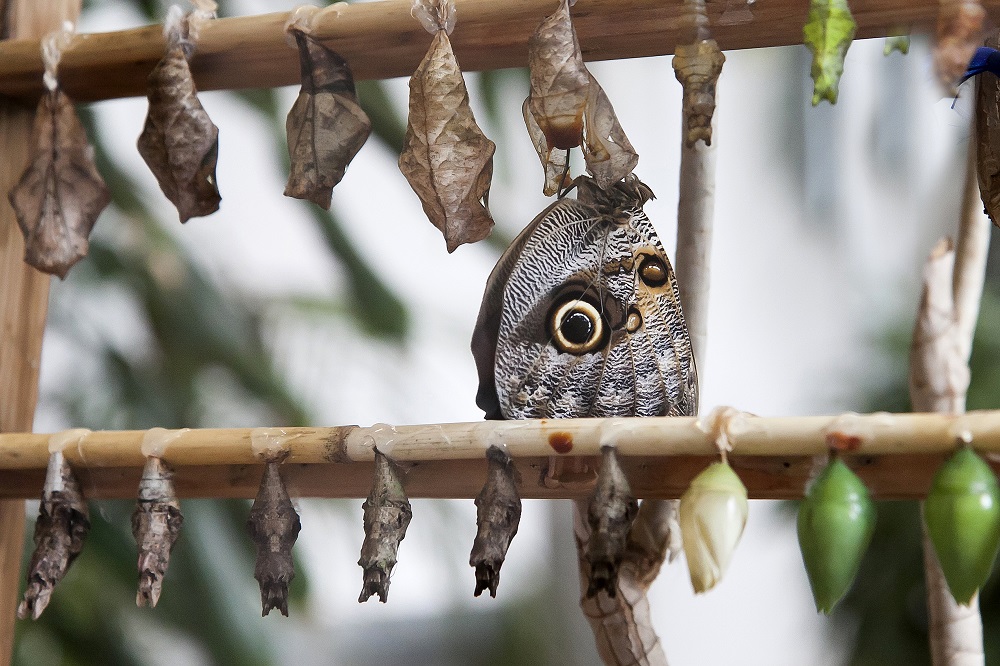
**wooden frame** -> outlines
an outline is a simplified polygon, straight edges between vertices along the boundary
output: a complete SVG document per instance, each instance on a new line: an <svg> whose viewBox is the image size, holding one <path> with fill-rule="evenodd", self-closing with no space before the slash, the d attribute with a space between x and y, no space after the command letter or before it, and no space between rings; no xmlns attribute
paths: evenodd
<svg viewBox="0 0 1000 666"><path fill-rule="evenodd" d="M288 12L208 21L201 29L191 66L199 90L274 87L299 83L298 55L285 41L284 26ZM411 75L426 51L431 38L410 14L411 0L386 0L342 6L338 10L322 12L313 32L348 60L357 79L377 79ZM76 101L89 101L146 94L146 77L165 50L161 26L156 25L124 31L79 35L64 54L60 63L60 85ZM579 0L573 8L574 22L586 60L607 60L672 54L682 31L684 11L681 0ZM451 42L464 71L527 66L527 39L552 6L551 0L457 0L458 20ZM736 25L719 25L719 20L728 3L724 1L707 3L714 37L724 50L800 44L808 7L806 0L766 0L753 5L754 21ZM926 32L933 26L939 6L938 0L852 0L851 8L858 25L857 38L885 36L903 26ZM43 69L37 40L0 41L0 95L31 99L40 94ZM1000 0L983 0L990 13L1000 12Z"/></svg>

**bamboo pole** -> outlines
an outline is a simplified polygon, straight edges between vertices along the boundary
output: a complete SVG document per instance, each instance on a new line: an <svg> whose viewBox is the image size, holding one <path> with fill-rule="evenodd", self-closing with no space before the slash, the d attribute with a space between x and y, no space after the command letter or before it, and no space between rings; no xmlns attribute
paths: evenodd
<svg viewBox="0 0 1000 666"><path fill-rule="evenodd" d="M0 144L4 149L4 167L0 172L0 190L4 195L0 204L0 379L0 432L25 431L32 428L37 395L41 347L48 302L49 277L24 264L24 245L15 215L5 195L19 180L27 159L30 135L34 116L33 109L0 98ZM0 506L0 663L10 663L13 651L15 608L19 589L25 515L24 501L1 501ZM13 0L5 4L6 13L0 16L0 34L34 45L39 56L37 39L67 20L75 20L81 10L81 0L62 0L40 3L33 0Z"/></svg>
<svg viewBox="0 0 1000 666"><path fill-rule="evenodd" d="M288 12L214 20L201 29L191 67L199 90L273 87L299 83L298 55L286 45L283 28ZM338 6L321 14L314 34L349 60L356 79L389 78L411 74L426 51L430 37L410 14L411 0L386 0ZM79 36L65 53L60 66L67 94L80 102L145 94L146 77L165 50L161 26L147 26L128 30ZM656 0L579 0L573 8L574 23L587 61L672 54L682 29L683 2ZM464 71L527 66L527 40L543 17L552 12L555 0L511 0L504 2L457 0L458 22L451 41ZM717 2L707 4L714 36L724 50L800 44L808 3L797 0L770 0L753 5L754 21L738 25L718 25L726 3ZM851 8L858 25L858 38L885 36L904 24L916 30L932 28L938 11L938 0L852 0ZM37 40L0 44L0 95L33 98L40 94L42 67ZM1000 15L1000 0L982 0L988 12Z"/></svg>
<svg viewBox="0 0 1000 666"><path fill-rule="evenodd" d="M647 417L633 418L494 421L395 426L384 424L362 426L161 430L165 441L158 457L175 466L245 465L262 462L261 442L269 438L279 438L289 453L286 463L299 464L373 462L375 447L400 464L450 460L482 460L489 445L503 445L512 457L599 456L601 445L615 445L622 457L717 456L718 451L708 426L695 417ZM941 455L951 452L959 438L971 438L977 451L1000 454L1000 410L982 410L959 415L931 413L886 413L791 417L761 417L743 413L733 417L727 430L732 456L779 457L822 455L832 446L848 456ZM143 467L143 439L149 445L151 431L78 431L52 434L28 433L0 434L0 470L45 470L51 447L60 448L73 468Z"/></svg>
<svg viewBox="0 0 1000 666"><path fill-rule="evenodd" d="M73 431L51 435L26 433L0 434L0 498L32 498L38 495L51 448L60 448L78 473L88 498L134 497L146 453L154 451L177 469L177 491L181 497L254 497L260 476L264 442L279 440L289 453L284 468L298 496L363 498L367 495L375 446L401 464L406 471L405 485L409 496L475 498L485 479L484 451L492 444L504 445L520 468L524 498L572 498L588 496L594 479L584 473L572 489L546 482L551 457L597 457L602 444L616 445L636 496L643 498L677 499L691 479L718 455L709 430L693 417L657 418L532 420L395 426L259 429L212 429L169 431ZM729 459L754 498L800 498L814 470L814 457L835 446L879 499L911 499L925 496L935 470L958 439L969 439L984 455L1000 454L1000 409L962 414L887 414L780 417L737 416L730 422L728 436L734 447Z"/></svg>

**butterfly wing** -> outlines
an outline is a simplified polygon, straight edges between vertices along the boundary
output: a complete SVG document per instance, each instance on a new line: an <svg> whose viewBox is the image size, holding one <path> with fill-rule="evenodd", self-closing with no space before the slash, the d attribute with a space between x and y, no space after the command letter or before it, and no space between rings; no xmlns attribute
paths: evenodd
<svg viewBox="0 0 1000 666"><path fill-rule="evenodd" d="M477 402L491 419L554 418L594 416L642 416L692 414L696 411L698 379L671 266L648 219L641 210L642 199L612 202L592 199L593 192L584 200L562 199L551 206L532 222L505 253L490 279L472 344L481 379Z"/></svg>

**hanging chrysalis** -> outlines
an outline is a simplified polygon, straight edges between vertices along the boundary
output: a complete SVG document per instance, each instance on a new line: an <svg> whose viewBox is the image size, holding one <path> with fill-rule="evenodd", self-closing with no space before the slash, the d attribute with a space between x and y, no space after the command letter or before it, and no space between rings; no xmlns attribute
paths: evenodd
<svg viewBox="0 0 1000 666"><path fill-rule="evenodd" d="M896 51L903 55L908 54L910 46L910 36L905 30L901 30L896 34L891 34L885 38L883 53L885 57Z"/></svg>
<svg viewBox="0 0 1000 666"><path fill-rule="evenodd" d="M448 36L454 28L456 15L454 0L414 0L412 13L434 37L431 46L410 80L409 115L403 150L399 160L399 168L421 201L424 212L435 227L443 232L449 253L462 244L476 242L488 236L494 223L486 206L492 178L495 144L485 136L475 121L464 80Z"/></svg>
<svg viewBox="0 0 1000 666"><path fill-rule="evenodd" d="M980 47L973 58L963 79L980 74L976 81L976 167L981 198L986 212L994 224L1000 227L1000 77L1000 51L992 47L1000 47L1000 38L994 37L987 41L993 46Z"/></svg>
<svg viewBox="0 0 1000 666"><path fill-rule="evenodd" d="M182 223L193 217L206 216L218 210L221 200L216 180L216 166L218 154L218 131L199 101L188 63L195 49L192 19L202 18L203 10L197 10L185 18L178 5L170 7L164 27L164 34L167 41L167 52L148 76L148 93L149 107L144 128L137 142L139 152L154 175L163 193L176 207Z"/></svg>
<svg viewBox="0 0 1000 666"><path fill-rule="evenodd" d="M716 41L710 37L704 0L686 0L685 20L690 23L689 30L694 38L691 43L677 45L672 63L676 77L683 87L684 142L690 149L700 140L711 146L712 132L712 120L716 104L716 87L725 59Z"/></svg>
<svg viewBox="0 0 1000 666"><path fill-rule="evenodd" d="M856 25L846 0L811 0L807 22L803 30L804 42L813 55L811 74L814 81L813 106L818 105L821 100L825 99L832 104L836 103L839 91L839 83L843 70L844 60L855 34Z"/></svg>
<svg viewBox="0 0 1000 666"><path fill-rule="evenodd" d="M87 254L89 246L88 237L99 215L110 202L110 193L94 162L92 149L70 99L59 89L56 77L59 57L72 38L72 24L66 24L63 29L47 36L41 44L45 66L45 89L37 106L31 138L31 146L28 164L18 183L9 193L8 197L25 240L25 261L36 269L65 278L70 268Z"/></svg>
<svg viewBox="0 0 1000 666"><path fill-rule="evenodd" d="M544 195L550 196L568 184L568 149L582 145L588 171L602 189L608 189L631 173L638 161L638 157L620 125L607 95L585 66L576 33L571 20L569 0L560 0L559 8L539 25L529 41L530 93L522 108L527 130L545 171Z"/></svg>
<svg viewBox="0 0 1000 666"><path fill-rule="evenodd" d="M797 521L798 540L817 610L827 614L847 592L855 578L873 534L875 525L875 507L863 482L839 459L833 459L810 487L799 509Z"/></svg>
<svg viewBox="0 0 1000 666"><path fill-rule="evenodd" d="M588 503L588 521L592 530L586 554L590 567L587 597L593 597L603 589L612 599L617 594L618 569L624 554L629 530L638 511L638 502L632 495L630 485L618 461L615 448L610 446L602 446L602 461L595 490Z"/></svg>
<svg viewBox="0 0 1000 666"><path fill-rule="evenodd" d="M979 0L940 0L933 57L935 73L942 88L949 95L954 95L956 86L983 40L983 25L986 14Z"/></svg>
<svg viewBox="0 0 1000 666"><path fill-rule="evenodd" d="M162 582L167 570L171 551L179 535L183 519L172 481L173 473L169 466L158 457L149 456L144 467L138 490L138 502L131 519L132 531L138 547L139 588L136 597L136 604L140 607L146 606L155 607L161 594Z"/></svg>
<svg viewBox="0 0 1000 666"><path fill-rule="evenodd" d="M267 460L258 493L253 503L247 523L248 530L257 551L254 577L258 580L261 594L262 616L268 615L271 609L277 608L284 616L288 616L288 587L295 574L292 550L301 526L298 514L292 504L280 474L280 457Z"/></svg>
<svg viewBox="0 0 1000 666"><path fill-rule="evenodd" d="M89 510L75 475L60 450L51 452L33 537L35 546L28 569L27 582L24 597L17 610L17 617L37 619L49 603L53 589L64 576L72 563L81 551L90 529Z"/></svg>
<svg viewBox="0 0 1000 666"><path fill-rule="evenodd" d="M370 133L372 123L358 102L351 69L343 58L302 30L290 25L289 32L294 38L299 52L301 76L301 90L287 117L286 130L290 161L290 171L284 195L312 201L324 209L330 209L333 188L342 180L348 165L366 141Z"/></svg>
<svg viewBox="0 0 1000 666"><path fill-rule="evenodd" d="M476 584L474 595L478 597L483 591L488 589L491 597L495 598L501 569L509 546L517 532L521 513L521 501L518 489L520 478L513 461L504 449L494 445L487 448L486 457L488 462L487 481L475 501L477 509L477 534L470 556L470 566L475 568Z"/></svg>
<svg viewBox="0 0 1000 666"><path fill-rule="evenodd" d="M358 565L364 569L363 587L358 602L364 602L376 593L382 603L386 603L392 570L396 564L399 545L403 539L412 516L412 511L396 466L389 458L375 449L375 473L370 493L363 505L365 536Z"/></svg>
<svg viewBox="0 0 1000 666"><path fill-rule="evenodd" d="M713 463L696 477L680 499L680 522L683 546L688 564L691 583L696 593L702 593L714 587L722 578L743 533L748 513L747 489L726 461Z"/></svg>
<svg viewBox="0 0 1000 666"><path fill-rule="evenodd" d="M1000 488L991 467L970 448L963 446L942 465L935 475L930 491L924 503L923 514L928 534L950 590L957 604L969 605L980 587L986 582L992 570L1000 544Z"/></svg>

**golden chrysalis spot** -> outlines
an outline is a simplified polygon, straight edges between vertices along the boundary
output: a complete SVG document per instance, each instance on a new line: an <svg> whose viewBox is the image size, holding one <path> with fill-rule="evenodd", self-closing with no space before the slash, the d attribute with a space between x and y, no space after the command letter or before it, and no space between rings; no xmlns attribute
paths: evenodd
<svg viewBox="0 0 1000 666"><path fill-rule="evenodd" d="M659 257L653 256L648 256L642 260L639 269L639 276L643 283L652 287L658 287L663 285L667 282L668 272L666 265Z"/></svg>
<svg viewBox="0 0 1000 666"><path fill-rule="evenodd" d="M593 303L574 297L559 304L552 310L549 322L553 345L561 352L576 354L590 353L600 347L605 338L605 326L600 313Z"/></svg>

